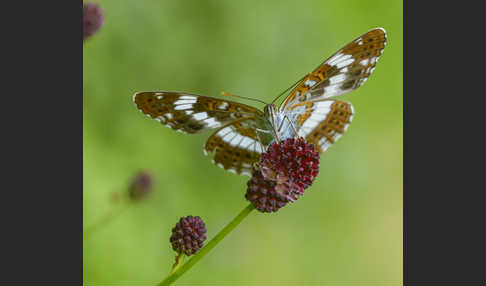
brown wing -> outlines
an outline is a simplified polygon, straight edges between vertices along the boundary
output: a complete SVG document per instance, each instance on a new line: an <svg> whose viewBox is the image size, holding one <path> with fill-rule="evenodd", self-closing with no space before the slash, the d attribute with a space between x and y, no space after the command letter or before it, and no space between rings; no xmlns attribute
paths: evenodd
<svg viewBox="0 0 486 286"><path fill-rule="evenodd" d="M235 102L216 98L177 92L162 91L158 92L138 92L133 97L134 102L141 111L148 116L177 131L188 133L199 133L211 129L218 128L231 122L242 118L257 117L263 116L263 112L250 106Z"/></svg>
<svg viewBox="0 0 486 286"><path fill-rule="evenodd" d="M338 100L323 100L321 101L309 101L293 105L288 112L291 113L296 112L294 113L300 114L296 117L295 124L299 136L304 137L310 143L314 144L319 152L323 152L337 140L347 129L352 120L354 111L352 106L350 103Z"/></svg>
<svg viewBox="0 0 486 286"><path fill-rule="evenodd" d="M315 100L319 100L343 94L359 87L366 81L375 67L376 63L382 52L386 43L386 34L384 29L380 28L375 28L357 38L337 52L305 77L290 93L280 106L280 110L289 109L292 105L306 101Z"/></svg>
<svg viewBox="0 0 486 286"><path fill-rule="evenodd" d="M252 164L259 160L260 156L265 150L260 141L265 140L262 136L257 134L257 129L262 129L266 128L260 118L244 118L231 123L221 128L208 138L204 150L206 155L214 153L213 163L226 170L239 174L251 175Z"/></svg>

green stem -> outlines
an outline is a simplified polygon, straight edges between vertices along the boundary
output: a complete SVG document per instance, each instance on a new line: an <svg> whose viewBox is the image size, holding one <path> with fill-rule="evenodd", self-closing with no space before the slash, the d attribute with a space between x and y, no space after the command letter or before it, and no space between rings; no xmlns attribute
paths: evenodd
<svg viewBox="0 0 486 286"><path fill-rule="evenodd" d="M170 273L171 274L177 270L181 265L181 263L184 257L184 255L185 254L181 253L177 255L175 259L175 262Z"/></svg>
<svg viewBox="0 0 486 286"><path fill-rule="evenodd" d="M174 282L195 264L210 251L225 237L235 228L239 225L244 218L255 208L251 203L246 207L227 225L204 247L189 260L183 265L175 271L170 273L163 281L158 284L158 286L164 286L172 284Z"/></svg>
<svg viewBox="0 0 486 286"><path fill-rule="evenodd" d="M101 219L97 222L90 226L85 228L83 232L83 236L85 240L89 238L91 234L104 227L108 224L114 219L119 216L133 204L130 202L126 202L115 210L113 210L108 213Z"/></svg>

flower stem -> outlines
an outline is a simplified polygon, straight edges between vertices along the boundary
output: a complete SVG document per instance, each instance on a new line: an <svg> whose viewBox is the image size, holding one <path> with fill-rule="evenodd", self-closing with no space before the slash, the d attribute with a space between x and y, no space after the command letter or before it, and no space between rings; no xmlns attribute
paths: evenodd
<svg viewBox="0 0 486 286"><path fill-rule="evenodd" d="M83 232L83 240L87 239L89 238L91 234L104 227L120 215L132 205L130 202L126 202L115 210L112 210L107 213L104 217L97 222L92 225L85 228Z"/></svg>
<svg viewBox="0 0 486 286"><path fill-rule="evenodd" d="M170 273L163 281L158 284L158 286L166 286L171 284L175 281L181 276L195 264L210 251L225 237L235 228L239 225L244 218L255 208L251 203L246 207L227 225L204 247L189 260L175 271Z"/></svg>
<svg viewBox="0 0 486 286"><path fill-rule="evenodd" d="M182 252L178 254L175 259L175 263L173 265L172 269L170 273L171 274L177 270L180 266L181 260L182 257L183 259L183 254Z"/></svg>

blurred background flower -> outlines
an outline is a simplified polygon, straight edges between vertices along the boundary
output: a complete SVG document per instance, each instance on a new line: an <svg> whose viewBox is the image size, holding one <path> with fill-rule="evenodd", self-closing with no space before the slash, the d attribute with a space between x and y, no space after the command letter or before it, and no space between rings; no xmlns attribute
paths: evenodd
<svg viewBox="0 0 486 286"><path fill-rule="evenodd" d="M153 179L151 175L145 171L141 171L134 177L132 182L129 188L129 196L131 200L137 201L147 196L152 190L153 183Z"/></svg>
<svg viewBox="0 0 486 286"><path fill-rule="evenodd" d="M93 237L83 250L83 283L88 286L156 285L174 262L174 252L167 243L168 232L182 214L199 214L210 228L207 235L210 239L238 212L248 204L244 197L249 176L238 176L214 166L201 150L210 133L191 135L177 133L140 113L131 100L137 90L176 90L218 97L221 91L257 98L268 102L351 40L372 28L382 26L387 30L388 40L385 50L369 80L358 89L339 98L353 103L355 114L353 120L345 134L320 157L319 174L297 203L289 204L271 216L255 211L209 254L174 285L264 285L402 286L402 281L402 186L403 35L402 0L343 0L337 1L303 0L299 1L255 0L240 1L212 0L163 1L155 0L124 1L100 0L99 4L110 15L98 38L83 47L83 223L86 227L99 220L113 205L108 198L111 191L125 189L137 169L148 170L163 186L163 191L152 192L149 197ZM237 101L260 108L262 104L233 98Z"/></svg>
<svg viewBox="0 0 486 286"><path fill-rule="evenodd" d="M104 22L104 13L98 4L94 3L84 3L83 6L83 41L90 37L94 34L100 29Z"/></svg>

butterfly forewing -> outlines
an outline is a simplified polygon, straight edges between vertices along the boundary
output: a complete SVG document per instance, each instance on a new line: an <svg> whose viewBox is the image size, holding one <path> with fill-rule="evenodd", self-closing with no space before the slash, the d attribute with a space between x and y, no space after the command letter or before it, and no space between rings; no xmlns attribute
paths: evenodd
<svg viewBox="0 0 486 286"><path fill-rule="evenodd" d="M143 113L169 127L175 130L187 133L199 133L211 129L218 128L224 125L241 118L260 117L264 114L256 108L235 102L216 98L177 92L139 92L134 95L134 101L137 106Z"/></svg>
<svg viewBox="0 0 486 286"><path fill-rule="evenodd" d="M343 94L359 87L366 81L375 67L377 60L381 55L386 42L386 35L384 29L380 28L376 28L364 34L353 41L337 52L305 77L290 93L288 97L281 103L280 110L285 110L298 103L311 100L319 100Z"/></svg>

